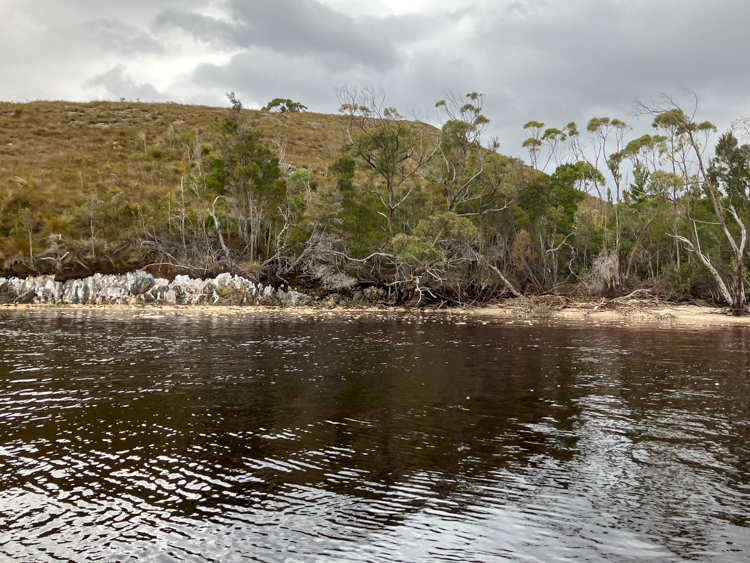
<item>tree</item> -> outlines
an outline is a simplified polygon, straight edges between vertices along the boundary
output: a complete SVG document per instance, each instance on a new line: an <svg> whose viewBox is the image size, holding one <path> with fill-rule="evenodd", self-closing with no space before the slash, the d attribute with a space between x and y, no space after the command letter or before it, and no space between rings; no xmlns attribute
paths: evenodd
<svg viewBox="0 0 750 563"><path fill-rule="evenodd" d="M747 208L750 196L748 189L750 182L750 145L740 145L738 140L731 131L720 136L715 149L715 158L711 160L708 171L714 184L721 185L731 201L738 201L745 208Z"/></svg>
<svg viewBox="0 0 750 563"><path fill-rule="evenodd" d="M684 136L686 144L691 150L691 155L695 160L698 170L697 180L710 197L715 215L734 256L734 268L733 291L730 291L710 257L702 251L695 220L691 218L694 235L694 242L682 236L674 236L685 244L688 249L696 255L712 274L722 296L738 315L744 312L746 303L744 286L743 269L744 253L747 236L746 228L730 201L728 207L724 207L719 186L712 177L704 160L704 155L707 143L701 144L701 134L707 139L717 128L708 121L698 123L695 119L698 103L697 97L693 92L688 91L695 101L692 112L688 114L668 95L663 95L660 101L647 104L636 102L636 110L641 113L655 115L659 122L672 127L680 135ZM741 231L739 243L730 230L727 220L727 210Z"/></svg>
<svg viewBox="0 0 750 563"><path fill-rule="evenodd" d="M290 99L279 98L275 98L262 107L261 111L284 113L292 113L303 112L309 108L298 102L295 102Z"/></svg>
<svg viewBox="0 0 750 563"><path fill-rule="evenodd" d="M268 223L269 217L276 209L275 203L284 196L285 189L284 182L280 180L281 172L279 166L278 159L265 144L260 141L262 131L246 124L242 115L243 105L232 92L227 95L231 103L230 116L223 121L222 128L223 141L219 147L218 154L210 159L212 170L208 184L218 190L226 199L229 212L234 218L239 236L244 243L250 260L257 261L259 254L260 236L264 228L271 228Z"/></svg>
<svg viewBox="0 0 750 563"><path fill-rule="evenodd" d="M367 178L366 188L375 195L386 211L377 212L386 219L387 231L393 233L393 214L409 197L419 183L419 173L435 151L435 143L419 123L407 120L395 108L384 105L385 95L368 88L361 93L344 87L336 91L341 106L339 112L350 117L351 135L350 155L358 161Z"/></svg>
<svg viewBox="0 0 750 563"><path fill-rule="evenodd" d="M542 168L543 172L552 159L554 160L556 168L560 166L561 162L566 157L565 153L561 154L561 150L565 148L565 142L568 137L567 130L562 130L555 128L547 128L541 136L542 143L547 146L548 156L546 161Z"/></svg>
<svg viewBox="0 0 750 563"><path fill-rule="evenodd" d="M481 188L485 156L487 152L481 145L481 135L490 121L482 114L484 95L473 92L466 95L464 101L451 94L437 103L436 107L442 109L448 118L442 127L440 141L437 146L437 151L440 157L437 161L435 180L439 183L442 194L446 199L447 211L454 212L459 205L479 198L478 192Z"/></svg>
<svg viewBox="0 0 750 563"><path fill-rule="evenodd" d="M630 141L621 152L623 157L629 160L632 167L633 181L630 185L630 190L623 191L623 197L627 203L634 204L643 202L645 197L650 176L658 169L660 155L663 151L663 143L667 137L656 135L652 136L647 134Z"/></svg>
<svg viewBox="0 0 750 563"><path fill-rule="evenodd" d="M528 150L530 159L530 163L533 168L538 169L538 157L543 143L541 138L544 125L544 123L536 121L528 121L523 127L527 137L522 143L522 147Z"/></svg>
<svg viewBox="0 0 750 563"><path fill-rule="evenodd" d="M550 178L552 186L550 201L549 219L545 225L548 250L544 253L552 257L551 266L553 277L553 286L558 285L558 274L559 256L565 246L571 247L567 243L568 238L576 235L575 219L579 203L585 199L584 193L575 187L585 180L587 173L585 163L577 163L564 163L558 166Z"/></svg>
<svg viewBox="0 0 750 563"><path fill-rule="evenodd" d="M38 213L29 208L25 208L19 216L19 220L22 227L28 236L29 242L30 268L34 269L35 267L33 251L33 233L37 227L40 221Z"/></svg>
<svg viewBox="0 0 750 563"><path fill-rule="evenodd" d="M599 169L599 163L602 162L611 175L615 188L615 241L613 286L618 287L620 280L620 257L622 228L620 219L621 187L622 176L621 165L627 154L623 151L624 145L624 137L630 129L625 123L618 119L611 119L607 117L593 117L587 124L587 131L592 136L591 147L593 151L593 162L588 160L584 150L580 149L575 151L578 156L595 168ZM602 253L607 253L606 227L607 223L607 202L612 200L612 195L609 189L604 195L595 179L594 185L602 202L602 224L605 230L605 236L602 242ZM608 142L610 146L608 151Z"/></svg>

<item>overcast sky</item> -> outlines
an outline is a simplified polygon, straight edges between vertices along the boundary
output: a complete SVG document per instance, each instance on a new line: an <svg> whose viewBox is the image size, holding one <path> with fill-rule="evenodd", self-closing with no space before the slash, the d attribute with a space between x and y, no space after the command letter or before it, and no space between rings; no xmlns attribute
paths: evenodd
<svg viewBox="0 0 750 563"><path fill-rule="evenodd" d="M335 112L339 106L333 88L373 86L386 92L389 105L426 112L448 93L483 92L486 96L485 113L492 121L489 134L499 136L502 152L522 157L523 124L533 119L561 128L572 119L582 124L594 116L618 117L635 126L637 131L648 131L649 121L629 115L634 98L653 99L664 91L679 96L685 86L696 92L700 102L699 118L711 120L725 130L733 119L750 114L750 3L746 0L375 0L132 0L105 2L98 0L0 0L0 100L22 101L40 99L88 100L121 98L227 106L225 92L233 90L247 107L260 107L274 97L291 98L318 112Z"/></svg>

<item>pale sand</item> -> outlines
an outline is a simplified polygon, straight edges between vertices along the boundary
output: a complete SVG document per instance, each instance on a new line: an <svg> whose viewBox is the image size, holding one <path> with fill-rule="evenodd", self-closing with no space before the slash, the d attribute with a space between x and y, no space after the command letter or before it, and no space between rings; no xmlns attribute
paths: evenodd
<svg viewBox="0 0 750 563"><path fill-rule="evenodd" d="M503 304L483 307L449 308L438 310L421 310L402 307L377 307L357 309L342 308L328 309L303 307L289 308L258 306L218 306L124 305L1 305L0 310L15 311L54 310L67 311L98 310L127 311L141 318L179 315L220 317L225 316L259 316L318 320L340 318L357 318L369 316L381 319L396 318L408 320L412 317L435 321L443 320L456 323L473 322L502 322L519 321L525 324L548 323L601 323L621 325L636 325L645 324L670 328L683 327L688 328L732 326L737 327L750 327L750 316L737 317L730 314L729 309L689 304L663 304L645 303L632 300L625 304L609 302L596 308L594 303L575 303L563 308L540 306L514 300L510 300Z"/></svg>
<svg viewBox="0 0 750 563"><path fill-rule="evenodd" d="M576 306L568 307L563 309L550 311L548 318L552 320L571 321L612 322L631 324L642 323L661 325L666 327L683 326L687 327L718 326L735 326L750 327L750 316L737 317L732 315L728 308L710 307L699 306L690 304L678 305L651 305L639 307L625 307L610 309L595 309ZM513 309L508 307L489 307L473 310L472 315L505 318L513 317ZM535 317L533 311L528 318L532 321Z"/></svg>

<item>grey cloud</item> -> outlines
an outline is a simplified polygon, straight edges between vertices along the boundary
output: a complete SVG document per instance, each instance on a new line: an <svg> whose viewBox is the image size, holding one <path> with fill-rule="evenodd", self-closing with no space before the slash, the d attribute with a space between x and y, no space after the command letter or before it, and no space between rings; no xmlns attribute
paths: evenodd
<svg viewBox="0 0 750 563"><path fill-rule="evenodd" d="M146 33L137 27L112 19L99 19L82 24L75 29L76 34L89 37L101 48L111 51L124 54L144 53L153 54L161 54L164 50L163 45L152 36Z"/></svg>
<svg viewBox="0 0 750 563"><path fill-rule="evenodd" d="M679 95L685 85L695 90L701 101L699 118L714 120L723 128L742 111L743 96L750 86L750 73L745 72L741 53L750 49L750 37L742 31L750 15L750 4L734 0L716 4L670 0L656 3L645 0L632 0L627 3L592 0L573 0L563 3L530 0L491 7L476 6L467 20L469 31L462 35L464 43L456 49L473 62L480 89L486 94L488 116L493 119L491 132L500 136L506 152L520 153L523 122L537 118L552 126L560 126L572 120L583 122L597 114L623 118L640 130L648 130L650 120L631 116L633 99L655 97L664 91ZM435 55L444 60L447 53L443 52Z"/></svg>
<svg viewBox="0 0 750 563"><path fill-rule="evenodd" d="M15 11L26 15L38 23L53 25L73 25L85 20L104 18L110 18L128 22L135 25L139 22L144 25L160 11L174 7L182 9L205 6L205 0L131 0L119 2L104 2L97 0L36 0L24 2L17 2L18 6Z"/></svg>
<svg viewBox="0 0 750 563"><path fill-rule="evenodd" d="M180 10L172 9L161 12L155 19L152 26L156 31L171 27L175 27L191 35L194 39L229 49L233 49L241 45L241 28L219 19L194 13L185 12Z"/></svg>
<svg viewBox="0 0 750 563"><path fill-rule="evenodd" d="M436 10L428 17L422 14L355 19L336 12L312 0L285 0L269 3L233 1L227 4L234 22L197 21L183 27L241 51L227 64L204 64L184 80L187 88L214 83L216 96L231 88L246 100L261 104L275 96L292 97L319 111L335 111L337 104L331 88L345 84L356 86L372 85L386 90L390 104L427 110L447 92L479 91L486 94L486 113L492 120L489 133L500 137L504 152L521 154L522 124L534 118L559 127L574 119L580 123L596 115L616 116L647 130L649 125L644 118L641 123L629 114L634 98L656 96L663 90L678 94L684 85L692 88L702 97L702 118L715 119L721 126L742 113L743 96L750 85L750 74L741 70L741 52L750 48L750 40L743 29L750 6L734 0L713 7L700 2L668 0L658 4L644 0L626 3L596 0L572 0L566 3L528 0L490 4L477 2L458 11ZM385 65L370 64L368 58L383 56L378 43L387 42ZM373 38L363 42L351 36Z"/></svg>
<svg viewBox="0 0 750 563"><path fill-rule="evenodd" d="M657 3L635 0L625 4L587 0L578 0L531 13L524 19L511 19L500 16L485 22L474 48L488 48L498 54L498 71L506 76L519 92L525 89L525 97L540 104L549 103L608 105L626 103L637 95L657 94L663 90L688 86L699 91L718 78L724 83L734 83L738 91L745 90L749 80L746 72L737 72L738 53L750 49L750 40L741 29L750 16L750 4L731 1L713 5L670 1Z"/></svg>
<svg viewBox="0 0 750 563"><path fill-rule="evenodd" d="M314 51L348 57L382 71L398 62L398 54L392 43L376 32L376 22L371 18L357 20L337 12L315 0L277 0L270 2L263 0L252 0L248 1L232 0L232 13L247 25L251 36L262 44L283 52L298 54Z"/></svg>
<svg viewBox="0 0 750 563"><path fill-rule="evenodd" d="M126 69L123 64L119 64L108 71L89 80L84 84L88 87L103 86L106 90L110 98L140 99L144 101L157 101L166 99L166 97L150 84L138 84L126 73Z"/></svg>
<svg viewBox="0 0 750 563"><path fill-rule="evenodd" d="M723 129L733 118L750 113L746 93L750 88L750 76L744 54L750 50L750 34L746 33L750 12L748 0L724 0L712 4L701 0L569 0L565 2L546 0L438 0L409 15L362 16L369 9L348 13L345 2L336 0L337 10L320 0L136 0L111 5L92 0L12 2L0 23L0 64L13 79L0 81L2 95L9 98L55 97L55 92L78 92L81 99L92 85L105 90L113 97L165 98L152 84L137 84L117 62L131 63L124 55L138 55L140 77L159 72L159 84L171 80L167 89L182 102L225 103L224 91L235 90L247 105L261 105L276 96L294 98L316 111L337 111L337 101L331 89L345 84L385 89L390 105L428 110L448 92L482 91L486 96L486 115L492 120L489 133L500 137L504 152L519 154L524 122L536 118L556 127L575 119L580 123L595 115L608 115L639 123L629 113L633 99L656 97L662 90L678 95L683 85L695 90L701 101L700 118L713 120ZM112 70L87 81L92 65ZM161 75L174 59L171 75ZM41 83L36 77L42 74L49 79Z"/></svg>
<svg viewBox="0 0 750 563"><path fill-rule="evenodd" d="M190 84L214 92L216 99L224 99L224 93L228 91L236 91L247 107L259 107L276 97L290 98L305 104L312 111L324 112L336 110L335 106L331 102L335 99L332 90L339 74L327 70L320 62L313 58L289 58L269 50L253 49L247 52L236 55L228 65L203 64L198 66L188 78Z"/></svg>
<svg viewBox="0 0 750 563"><path fill-rule="evenodd" d="M383 20L376 18L366 18L356 19L338 12L315 0L277 0L270 2L263 0L231 0L228 5L233 20L231 24L218 19L177 10L168 10L159 15L154 23L156 29L172 26L180 28L194 37L212 44L223 45L231 49L239 48L264 47L293 56L320 55L324 63L331 69L362 65L383 71L399 63L399 55L392 33L387 33L390 26Z"/></svg>
<svg viewBox="0 0 750 563"><path fill-rule="evenodd" d="M430 50L417 51L409 57L409 63L395 67L386 73L381 73L365 68L335 70L327 67L318 57L292 57L267 49L252 49L234 56L227 65L201 64L177 88L193 91L200 90L203 101L211 94L215 103L225 102L224 92L234 90L248 107L259 107L275 97L288 97L305 104L314 112L335 113L339 107L334 91L335 87L347 85L353 87L371 86L385 90L388 104L404 110L413 109L423 115L450 91L463 92L481 89L482 81L469 60L456 56L447 61L434 57Z"/></svg>

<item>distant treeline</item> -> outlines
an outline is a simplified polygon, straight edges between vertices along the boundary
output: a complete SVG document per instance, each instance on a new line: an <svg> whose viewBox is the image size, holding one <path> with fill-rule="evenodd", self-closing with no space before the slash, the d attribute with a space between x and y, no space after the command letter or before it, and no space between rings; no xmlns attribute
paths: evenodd
<svg viewBox="0 0 750 563"><path fill-rule="evenodd" d="M64 277L158 266L165 275L176 272L210 276L226 270L260 280L342 292L361 284L393 287L415 302L482 303L497 297L552 292L584 296L625 293L644 287L668 297L698 296L722 301L741 311L745 305L745 226L750 218L750 147L739 142L748 134L748 120L737 120L734 130L718 135L712 123L697 120L668 98L638 109L653 116L653 134L629 139L631 129L621 120L597 116L580 129L572 122L560 130L532 120L525 127L531 166L498 153L498 140L482 138L489 120L483 113L483 95L450 96L436 105L443 118L440 130L402 115L377 92L340 89L338 117L308 113L295 101L277 99L261 112L246 110L232 93L228 110L161 104L44 102L0 105L0 274L23 276L45 273Z"/></svg>

